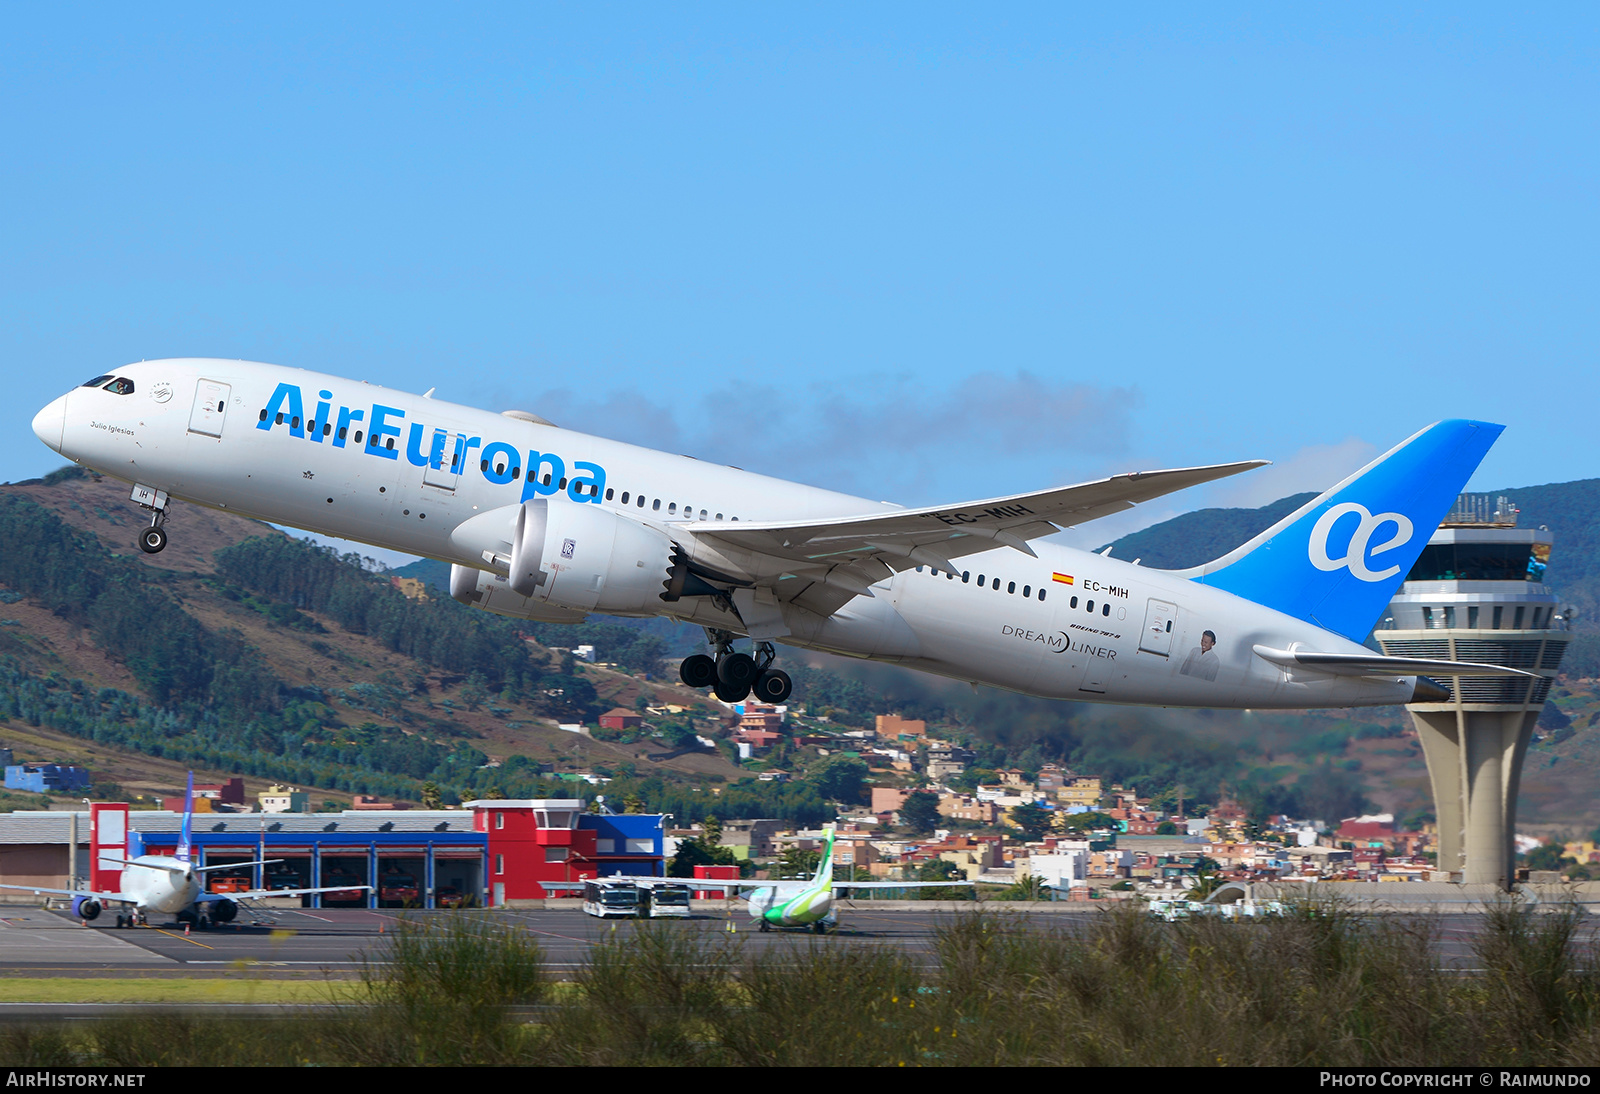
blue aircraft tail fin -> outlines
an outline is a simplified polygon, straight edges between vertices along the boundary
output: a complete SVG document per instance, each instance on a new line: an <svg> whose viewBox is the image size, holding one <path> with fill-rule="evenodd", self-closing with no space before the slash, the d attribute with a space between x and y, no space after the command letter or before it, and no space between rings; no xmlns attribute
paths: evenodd
<svg viewBox="0 0 1600 1094"><path fill-rule="evenodd" d="M193 772L189 771L188 775L185 798L185 805L181 826L180 837L175 854L175 858L186 862L191 860L194 784Z"/></svg>
<svg viewBox="0 0 1600 1094"><path fill-rule="evenodd" d="M1356 642L1364 640L1485 454L1505 427L1468 420L1447 420L1425 428L1229 554L1187 573L1192 579L1312 623Z"/></svg>

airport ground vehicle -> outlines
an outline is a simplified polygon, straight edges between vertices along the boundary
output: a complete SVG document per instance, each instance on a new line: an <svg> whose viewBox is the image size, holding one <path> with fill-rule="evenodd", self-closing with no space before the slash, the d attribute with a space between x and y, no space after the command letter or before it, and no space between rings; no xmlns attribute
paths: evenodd
<svg viewBox="0 0 1600 1094"><path fill-rule="evenodd" d="M380 906L393 907L405 907L415 905L419 899L420 891L415 877L409 873L394 872L385 874L380 878L379 891Z"/></svg>
<svg viewBox="0 0 1600 1094"><path fill-rule="evenodd" d="M583 911L587 914L601 918L638 918L643 904L641 889L635 882L624 880L597 879L588 881L584 886Z"/></svg>
<svg viewBox="0 0 1600 1094"><path fill-rule="evenodd" d="M652 886L646 891L649 918L689 918L692 914L690 901L691 893L690 885L685 884L662 884Z"/></svg>

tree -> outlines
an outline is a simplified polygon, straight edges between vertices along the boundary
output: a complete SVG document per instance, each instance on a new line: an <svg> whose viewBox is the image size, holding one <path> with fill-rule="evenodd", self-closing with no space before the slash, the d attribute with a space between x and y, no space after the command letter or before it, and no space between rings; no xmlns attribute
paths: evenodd
<svg viewBox="0 0 1600 1094"><path fill-rule="evenodd" d="M426 810L437 810L442 808L442 799L439 787L434 781L423 782L420 793L422 808Z"/></svg>
<svg viewBox="0 0 1600 1094"><path fill-rule="evenodd" d="M911 833L925 833L933 831L941 819L938 809L938 797L931 792L919 790L908 795L899 812L901 822Z"/></svg>
<svg viewBox="0 0 1600 1094"><path fill-rule="evenodd" d="M821 859L821 850L792 847L783 852L778 864L779 875L786 878L810 877L815 874Z"/></svg>
<svg viewBox="0 0 1600 1094"><path fill-rule="evenodd" d="M715 815L708 815L702 821L703 833L700 840L709 848L721 846L722 823Z"/></svg>
<svg viewBox="0 0 1600 1094"><path fill-rule="evenodd" d="M472 672L461 689L460 695L469 712L475 712L488 698L488 691L485 678L481 672Z"/></svg>
<svg viewBox="0 0 1600 1094"><path fill-rule="evenodd" d="M1202 901L1213 893L1225 883L1225 879L1215 873L1200 872L1196 874L1192 885L1187 891L1186 898L1193 901Z"/></svg>
<svg viewBox="0 0 1600 1094"><path fill-rule="evenodd" d="M1052 817L1050 811L1035 803L1026 803L1013 807L1008 813L1009 818L1024 834L1030 840L1041 840L1051 827Z"/></svg>
<svg viewBox="0 0 1600 1094"><path fill-rule="evenodd" d="M869 774L868 766L859 760L846 757L836 757L820 768L813 771L808 778L823 798L847 804L858 804L866 799L866 780Z"/></svg>
<svg viewBox="0 0 1600 1094"><path fill-rule="evenodd" d="M995 899L1006 901L1038 901L1046 899L1045 891L1047 887L1045 879L1036 875L1031 875L1019 879L1000 893Z"/></svg>
<svg viewBox="0 0 1600 1094"><path fill-rule="evenodd" d="M955 864L943 859L930 859L918 868L918 880L926 882L960 880L961 872ZM951 886L942 886L934 888L920 888L916 894L918 900L949 900L972 899L972 890Z"/></svg>
<svg viewBox="0 0 1600 1094"><path fill-rule="evenodd" d="M1115 830L1118 826L1118 822L1106 813L1091 811L1083 813L1063 815L1060 823L1066 831L1072 831L1081 832L1104 828Z"/></svg>
<svg viewBox="0 0 1600 1094"><path fill-rule="evenodd" d="M1525 857L1525 864L1531 870L1560 870L1566 864L1563 860L1564 854L1564 846L1557 844L1544 844L1529 851Z"/></svg>
<svg viewBox="0 0 1600 1094"><path fill-rule="evenodd" d="M668 876L686 878L694 876L694 867L698 865L737 865L738 861L730 849L723 847L708 847L698 839L687 839L680 842L677 851L668 867Z"/></svg>

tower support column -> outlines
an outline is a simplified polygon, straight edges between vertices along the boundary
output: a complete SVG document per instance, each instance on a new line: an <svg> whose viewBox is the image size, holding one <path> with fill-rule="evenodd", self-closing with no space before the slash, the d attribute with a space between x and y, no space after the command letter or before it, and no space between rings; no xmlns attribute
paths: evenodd
<svg viewBox="0 0 1600 1094"><path fill-rule="evenodd" d="M1462 882L1509 888L1515 877L1514 827L1520 774L1539 710L1480 710L1446 709L1412 710L1411 715L1418 732L1429 772L1438 822L1440 868L1461 872Z"/></svg>

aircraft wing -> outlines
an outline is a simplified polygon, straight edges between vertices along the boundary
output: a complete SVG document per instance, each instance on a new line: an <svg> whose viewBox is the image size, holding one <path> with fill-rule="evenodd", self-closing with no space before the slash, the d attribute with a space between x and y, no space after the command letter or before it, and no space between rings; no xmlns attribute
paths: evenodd
<svg viewBox="0 0 1600 1094"><path fill-rule="evenodd" d="M365 885L343 885L314 888L259 890L253 890L240 892L202 893L195 898L196 904L231 900L235 901L259 899L269 897L286 897L310 895L333 892L371 891L372 887Z"/></svg>
<svg viewBox="0 0 1600 1094"><path fill-rule="evenodd" d="M1143 501L1259 467L1269 461L1244 461L1219 465L1129 473L1076 485L943 506L890 510L849 517L796 522L694 522L682 526L723 558L761 560L751 570L778 575L779 599L801 601L802 605L826 615L857 595L872 596L868 586L919 564L954 573L953 559L1006 545L1033 556L1027 541L1130 508ZM754 584L773 584L759 576Z"/></svg>
<svg viewBox="0 0 1600 1094"><path fill-rule="evenodd" d="M121 892L104 892L89 890L71 890L11 884L0 884L0 888L26 891L41 895L45 894L61 896L91 898L101 901L110 901L127 904L133 904L137 901L124 896Z"/></svg>
<svg viewBox="0 0 1600 1094"><path fill-rule="evenodd" d="M717 879L670 879L698 890L732 890L790 887L798 891L810 883L800 879L788 879L781 881ZM936 882L912 881L883 881L867 882L835 880L833 884L833 889L900 889L947 886L969 887L975 883L968 881L940 881Z"/></svg>

